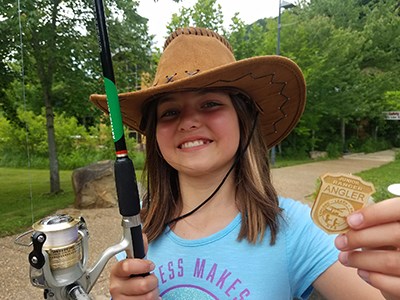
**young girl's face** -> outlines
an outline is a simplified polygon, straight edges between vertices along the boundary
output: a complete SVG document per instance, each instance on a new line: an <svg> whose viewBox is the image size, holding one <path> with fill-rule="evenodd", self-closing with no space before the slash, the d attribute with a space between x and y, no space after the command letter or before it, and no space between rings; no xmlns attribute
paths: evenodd
<svg viewBox="0 0 400 300"><path fill-rule="evenodd" d="M191 176L210 175L214 172L220 171L225 172L231 167L239 144L240 135L238 117L229 95L223 92L181 92L170 94L160 100L157 109L157 121L156 136L160 151L167 162L180 173L184 173Z"/></svg>

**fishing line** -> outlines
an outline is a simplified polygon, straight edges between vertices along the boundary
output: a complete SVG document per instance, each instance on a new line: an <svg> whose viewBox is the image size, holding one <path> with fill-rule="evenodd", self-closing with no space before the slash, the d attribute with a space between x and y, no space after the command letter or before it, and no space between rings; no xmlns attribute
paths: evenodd
<svg viewBox="0 0 400 300"><path fill-rule="evenodd" d="M24 55L23 51L24 49L23 40L23 35L22 28L21 15L20 0L17 0L18 10L19 33L20 39L21 66L21 77L22 93L24 113L27 111L26 99L25 82ZM31 214L31 218L32 224L34 221L34 213L33 202L32 185L31 162L31 157L29 149L29 130L27 122L23 122L25 123L25 136L26 148L27 160L28 174L29 190L29 194Z"/></svg>

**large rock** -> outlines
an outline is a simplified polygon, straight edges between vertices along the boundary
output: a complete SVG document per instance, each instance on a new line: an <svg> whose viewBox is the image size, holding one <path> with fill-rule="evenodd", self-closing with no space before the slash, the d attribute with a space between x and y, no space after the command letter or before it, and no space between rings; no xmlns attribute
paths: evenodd
<svg viewBox="0 0 400 300"><path fill-rule="evenodd" d="M114 166L114 161L110 160L102 161L80 168L74 170L72 174L72 182L75 194L75 199L74 206L79 209L86 208L105 208L117 206L117 196L115 187Z"/></svg>

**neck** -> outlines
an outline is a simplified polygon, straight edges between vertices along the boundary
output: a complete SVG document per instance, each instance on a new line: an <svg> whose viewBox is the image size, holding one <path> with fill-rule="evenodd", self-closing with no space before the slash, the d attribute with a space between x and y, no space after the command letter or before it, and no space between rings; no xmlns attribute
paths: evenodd
<svg viewBox="0 0 400 300"><path fill-rule="evenodd" d="M215 192L214 196L200 210L206 211L213 208L231 203L235 204L235 197L236 193L233 172L231 172L223 183L222 182L227 174L228 170L225 170L219 174L195 177L187 176L181 174L179 175L180 193L183 206L182 214L187 213L194 209L201 204ZM216 191L221 182L222 184L217 191Z"/></svg>
<svg viewBox="0 0 400 300"><path fill-rule="evenodd" d="M184 238L191 239L195 239L204 237L214 233L226 227L235 217L238 213L238 209L236 205L236 193L233 173L231 173L215 195L202 207L194 213L177 222L174 226L174 232ZM180 175L180 185L183 208L180 215L183 215L191 211L199 205L212 194L221 182L226 174L226 172L220 176L210 178L210 176L203 178L191 178Z"/></svg>

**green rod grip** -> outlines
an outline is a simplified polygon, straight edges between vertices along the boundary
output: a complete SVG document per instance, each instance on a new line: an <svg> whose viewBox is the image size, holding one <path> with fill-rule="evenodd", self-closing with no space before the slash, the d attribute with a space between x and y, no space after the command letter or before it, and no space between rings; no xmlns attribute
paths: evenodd
<svg viewBox="0 0 400 300"><path fill-rule="evenodd" d="M122 117L118 98L118 94L117 89L115 85L112 81L105 77L104 76L105 91L106 91L108 107L109 107L110 117L111 122L112 134L114 142L116 142L122 138L124 133L123 128Z"/></svg>

